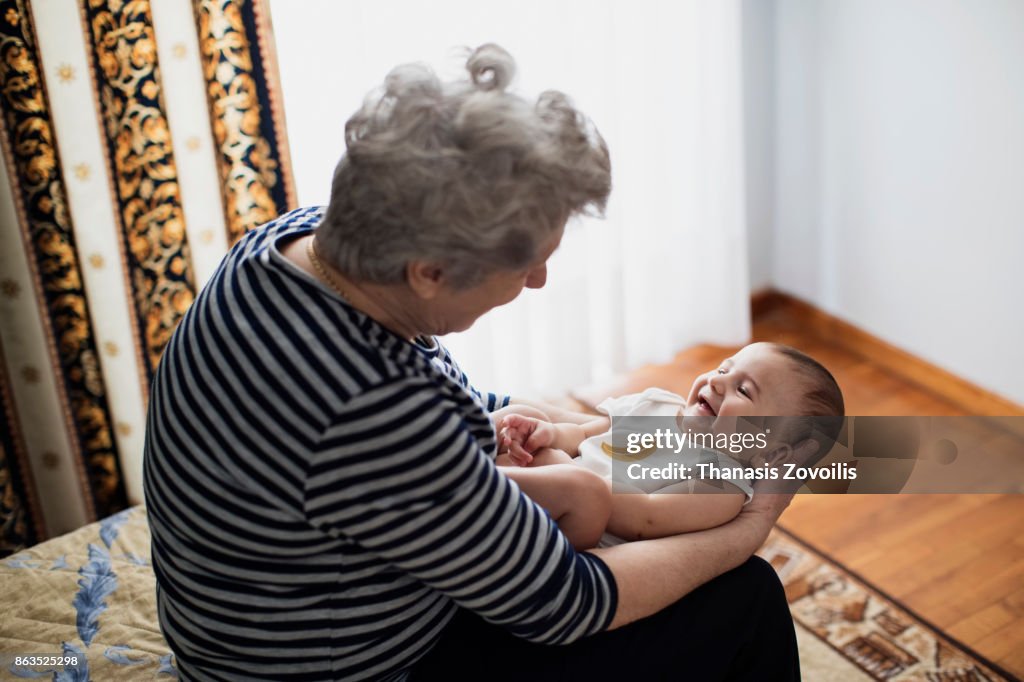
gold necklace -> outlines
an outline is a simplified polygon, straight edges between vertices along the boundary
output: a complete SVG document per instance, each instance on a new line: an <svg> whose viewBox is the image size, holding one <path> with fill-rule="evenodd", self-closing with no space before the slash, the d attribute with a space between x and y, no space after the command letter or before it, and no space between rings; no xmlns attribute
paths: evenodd
<svg viewBox="0 0 1024 682"><path fill-rule="evenodd" d="M330 274L315 251L313 237L307 242L306 251L309 259L314 268L321 277L328 282L335 292L339 294L343 299L351 304L351 298ZM416 337L405 336L407 341L411 341Z"/></svg>
<svg viewBox="0 0 1024 682"><path fill-rule="evenodd" d="M350 302L351 300L349 296L346 292L336 281L326 269L316 252L314 246L314 238L311 238L307 243L306 249L309 260L319 275L344 299Z"/></svg>

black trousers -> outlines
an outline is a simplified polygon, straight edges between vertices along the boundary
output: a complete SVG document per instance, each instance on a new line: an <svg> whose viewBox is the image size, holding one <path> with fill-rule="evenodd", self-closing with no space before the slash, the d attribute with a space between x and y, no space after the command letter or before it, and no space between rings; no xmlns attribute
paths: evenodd
<svg viewBox="0 0 1024 682"><path fill-rule="evenodd" d="M718 680L753 680L764 682L801 679L794 626L781 584L773 568L759 557L751 557L745 564L711 581L660 612L612 631L602 632L569 645L553 646L535 644L516 638L501 628L489 624L471 612L460 610L447 627L436 646L413 669L412 680L461 679L534 681L549 680L622 680L693 680L698 682Z"/></svg>

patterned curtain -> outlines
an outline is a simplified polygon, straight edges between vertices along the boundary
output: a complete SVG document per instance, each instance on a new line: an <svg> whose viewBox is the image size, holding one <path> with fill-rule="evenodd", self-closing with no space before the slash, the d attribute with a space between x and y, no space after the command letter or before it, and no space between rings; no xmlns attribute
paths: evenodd
<svg viewBox="0 0 1024 682"><path fill-rule="evenodd" d="M142 501L141 475L146 403L150 382L170 334L229 246L250 229L295 206L268 8L259 0L0 0L0 266L0 555L68 531Z"/></svg>

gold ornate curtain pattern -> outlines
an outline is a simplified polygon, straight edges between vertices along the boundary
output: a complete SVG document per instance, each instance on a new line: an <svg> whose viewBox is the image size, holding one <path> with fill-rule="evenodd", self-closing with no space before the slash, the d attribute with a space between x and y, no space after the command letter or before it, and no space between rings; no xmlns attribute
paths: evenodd
<svg viewBox="0 0 1024 682"><path fill-rule="evenodd" d="M229 244L234 243L247 231L296 206L280 99L276 91L277 74L267 8L262 0L195 0L194 6L203 70L206 81L212 127L218 152L217 159L222 185Z"/></svg>
<svg viewBox="0 0 1024 682"><path fill-rule="evenodd" d="M93 74L106 136L108 158L115 187L118 211L130 276L129 281L146 378L144 396L171 332L194 299L196 291L191 266L169 126L163 103L152 17L148 0L136 0L126 3L88 0L83 11L88 28L87 43L94 65Z"/></svg>
<svg viewBox="0 0 1024 682"><path fill-rule="evenodd" d="M0 139L5 163L0 164L0 349L0 553L59 534L142 500L141 465L148 384L171 333L229 245L247 231L295 205L290 173L268 18L263 4L182 0L0 0Z"/></svg>
<svg viewBox="0 0 1024 682"><path fill-rule="evenodd" d="M105 390L100 371L96 340L90 324L89 305L80 274L80 266L60 168L60 161L41 72L39 54L31 16L23 3L4 0L0 3L0 85L4 112L2 144L24 248L33 280L31 290L5 278L4 297L29 296L35 292L51 361L58 379L56 385L65 419L74 467L79 473L89 516L104 516L124 508L126 498Z"/></svg>
<svg viewBox="0 0 1024 682"><path fill-rule="evenodd" d="M33 544L46 535L44 523L20 434L11 428L18 424L6 374L2 345L0 345L0 412L3 416L5 428L0 429L0 525L0 557L4 557L22 548Z"/></svg>

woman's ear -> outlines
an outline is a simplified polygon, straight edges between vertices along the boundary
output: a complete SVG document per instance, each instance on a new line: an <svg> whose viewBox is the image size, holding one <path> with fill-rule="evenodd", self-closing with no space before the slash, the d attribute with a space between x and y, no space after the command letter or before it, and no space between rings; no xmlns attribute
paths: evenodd
<svg viewBox="0 0 1024 682"><path fill-rule="evenodd" d="M444 271L442 267L435 263L424 261L409 261L406 266L406 281L415 294L425 300L430 300L436 297L445 282Z"/></svg>

